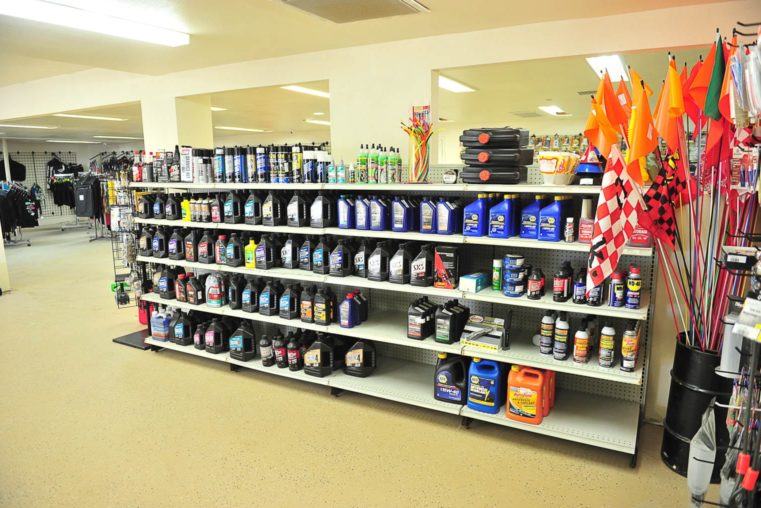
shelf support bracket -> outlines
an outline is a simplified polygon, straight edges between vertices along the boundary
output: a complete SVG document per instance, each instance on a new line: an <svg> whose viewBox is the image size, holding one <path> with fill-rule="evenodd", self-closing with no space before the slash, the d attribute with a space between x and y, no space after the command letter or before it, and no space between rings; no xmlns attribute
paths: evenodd
<svg viewBox="0 0 761 508"><path fill-rule="evenodd" d="M230 363L229 366L230 371L234 372L238 372L240 369L240 367L241 366Z"/></svg>
<svg viewBox="0 0 761 508"><path fill-rule="evenodd" d="M468 430L470 429L470 426L473 421L473 419L469 417L465 416L462 416L460 426L465 429Z"/></svg>
<svg viewBox="0 0 761 508"><path fill-rule="evenodd" d="M345 390L338 388L334 387L330 387L330 395L335 397L339 397L343 392Z"/></svg>

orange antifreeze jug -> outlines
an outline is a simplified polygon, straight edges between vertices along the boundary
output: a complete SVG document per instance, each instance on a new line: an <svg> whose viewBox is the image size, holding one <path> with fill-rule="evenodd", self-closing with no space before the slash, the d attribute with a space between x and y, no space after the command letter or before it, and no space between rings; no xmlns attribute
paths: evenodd
<svg viewBox="0 0 761 508"><path fill-rule="evenodd" d="M548 391L545 387L545 373L541 370L513 365L508 378L508 385L507 408L506 414L507 418L531 424L540 424L545 414L544 406L548 399Z"/></svg>

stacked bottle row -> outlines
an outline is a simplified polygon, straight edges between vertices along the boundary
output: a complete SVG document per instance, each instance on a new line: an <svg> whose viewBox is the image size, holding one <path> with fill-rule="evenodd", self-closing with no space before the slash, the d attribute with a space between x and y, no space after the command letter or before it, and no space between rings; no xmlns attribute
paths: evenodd
<svg viewBox="0 0 761 508"><path fill-rule="evenodd" d="M358 326L368 318L369 302L359 289L346 293L341 303L329 287L319 289L315 286L302 288L300 284L291 284L285 287L278 281L263 280L256 277L215 273L203 274L186 273L182 268L166 267L155 275L154 287L161 298L196 305L205 305L216 308L228 307L233 310L270 316L277 316L283 319L299 319L303 322L325 325L338 322L341 327L348 328Z"/></svg>
<svg viewBox="0 0 761 508"><path fill-rule="evenodd" d="M387 281L397 284L409 284L422 287L432 286L449 289L456 287L457 248L452 246L437 246L415 242L359 240L339 238L335 240L332 236L276 235L263 234L255 236L246 232L217 234L208 230L202 232L196 229L184 230L175 227L171 233L163 227L154 228L144 227L139 235L138 253L142 256L203 263L265 270L278 267L303 270L319 274L340 277L353 275L380 282ZM434 269L438 262L440 270Z"/></svg>
<svg viewBox="0 0 761 508"><path fill-rule="evenodd" d="M636 321L630 320L626 324L620 340L617 339L616 329L608 322L600 330L596 317L588 316L583 318L574 333L571 332L571 322L566 312L561 312L556 316L554 311L547 310L541 321L539 333L532 339L542 355L551 355L555 360L564 361L571 357L575 363L584 364L589 362L595 350L598 354L598 366L605 368L613 368L620 357L621 362L620 369L625 372L634 372L639 350L641 327Z"/></svg>
<svg viewBox="0 0 761 508"><path fill-rule="evenodd" d="M349 347L353 338L347 342L343 337L307 330L289 331L285 336L278 330L270 336L263 334L258 341L251 321L243 319L210 317L204 313L196 312L185 313L167 307L152 311L150 323L152 337L157 340L171 342L183 346L193 346L197 349L213 354L229 352L230 357L236 360L247 362L259 356L264 367L287 368L292 371L304 370L306 374L318 377L324 377L339 369L352 376L366 377L372 373L378 364L374 343L366 340L357 340Z"/></svg>

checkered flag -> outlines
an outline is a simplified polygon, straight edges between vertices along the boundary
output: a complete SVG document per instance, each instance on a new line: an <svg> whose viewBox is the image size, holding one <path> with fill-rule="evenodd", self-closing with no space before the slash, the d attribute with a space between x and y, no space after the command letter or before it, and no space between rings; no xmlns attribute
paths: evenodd
<svg viewBox="0 0 761 508"><path fill-rule="evenodd" d="M587 282L587 290L590 291L593 287L601 285L608 276L616 269L620 257L627 241L633 232L642 207L642 198L640 188L630 177L618 146L614 145L608 158L603 178L594 225L592 244L588 261Z"/></svg>
<svg viewBox="0 0 761 508"><path fill-rule="evenodd" d="M674 251L674 246L676 230L672 193L678 192L674 183L673 172L671 172L668 163L664 162L653 183L646 193L644 199L648 210L641 210L638 217L639 225L651 232L655 238L660 239Z"/></svg>

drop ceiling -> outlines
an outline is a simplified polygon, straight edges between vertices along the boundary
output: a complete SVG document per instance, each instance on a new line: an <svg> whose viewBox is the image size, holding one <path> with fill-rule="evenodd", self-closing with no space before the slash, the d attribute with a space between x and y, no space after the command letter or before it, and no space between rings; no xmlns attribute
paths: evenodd
<svg viewBox="0 0 761 508"><path fill-rule="evenodd" d="M636 2L589 0L570 2L563 0L540 0L532 2L481 0L423 0L431 12L339 24L305 13L276 0L218 0L214 2L171 0L55 0L60 3L139 20L151 20L154 24L191 33L191 45L175 48L168 48L7 17L0 15L0 86L91 68L105 68L153 75L220 64L380 42L557 20L582 18L716 2L714 0L640 0Z"/></svg>

